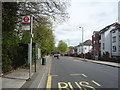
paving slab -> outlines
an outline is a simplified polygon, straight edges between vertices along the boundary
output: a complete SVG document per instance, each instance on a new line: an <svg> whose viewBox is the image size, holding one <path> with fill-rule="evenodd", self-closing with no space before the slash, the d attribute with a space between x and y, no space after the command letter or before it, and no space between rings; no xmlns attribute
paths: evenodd
<svg viewBox="0 0 120 90"><path fill-rule="evenodd" d="M2 79L2 88L20 88L26 81L29 77L29 70L24 69L20 69L15 71L14 71L8 74L3 76Z"/></svg>

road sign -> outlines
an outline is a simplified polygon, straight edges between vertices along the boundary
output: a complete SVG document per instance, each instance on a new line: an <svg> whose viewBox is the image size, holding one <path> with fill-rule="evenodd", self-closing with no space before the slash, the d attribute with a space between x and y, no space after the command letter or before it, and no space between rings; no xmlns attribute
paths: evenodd
<svg viewBox="0 0 120 90"><path fill-rule="evenodd" d="M30 30L30 25L23 24L22 26L22 30Z"/></svg>
<svg viewBox="0 0 120 90"><path fill-rule="evenodd" d="M31 17L29 16L22 16L22 23L21 21L22 25L22 30L30 30L31 21Z"/></svg>
<svg viewBox="0 0 120 90"><path fill-rule="evenodd" d="M31 20L30 16L23 16L22 19L22 24L30 24Z"/></svg>

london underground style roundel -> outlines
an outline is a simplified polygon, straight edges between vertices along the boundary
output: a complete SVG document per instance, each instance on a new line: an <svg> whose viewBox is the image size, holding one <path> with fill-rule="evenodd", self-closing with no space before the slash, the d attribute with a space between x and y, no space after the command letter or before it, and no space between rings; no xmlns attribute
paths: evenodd
<svg viewBox="0 0 120 90"><path fill-rule="evenodd" d="M23 16L22 19L22 23L25 24L30 24L30 16Z"/></svg>

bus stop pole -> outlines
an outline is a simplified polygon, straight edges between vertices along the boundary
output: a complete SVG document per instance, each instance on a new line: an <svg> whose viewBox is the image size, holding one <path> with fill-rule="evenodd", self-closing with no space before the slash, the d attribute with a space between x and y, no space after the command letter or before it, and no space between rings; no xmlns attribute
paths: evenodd
<svg viewBox="0 0 120 90"><path fill-rule="evenodd" d="M34 53L35 51L34 57L35 69L35 73L36 71L36 62L37 58L36 55L37 57L36 53L37 55L36 50L36 43L35 46Z"/></svg>

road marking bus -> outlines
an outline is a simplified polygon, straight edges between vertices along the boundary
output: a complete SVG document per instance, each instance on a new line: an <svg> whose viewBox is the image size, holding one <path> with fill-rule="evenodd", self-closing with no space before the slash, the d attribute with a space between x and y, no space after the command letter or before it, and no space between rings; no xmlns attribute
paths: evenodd
<svg viewBox="0 0 120 90"><path fill-rule="evenodd" d="M93 80L91 81L98 86L102 86L100 84Z"/></svg>
<svg viewBox="0 0 120 90"><path fill-rule="evenodd" d="M85 88L89 88L93 90L97 90L87 82L86 81L82 81L80 82L74 82L77 87L81 90L88 90ZM58 82L58 86L59 90L65 89L69 90L71 90L69 89L74 90L74 87L73 87L71 82Z"/></svg>

